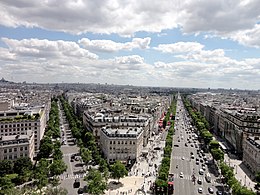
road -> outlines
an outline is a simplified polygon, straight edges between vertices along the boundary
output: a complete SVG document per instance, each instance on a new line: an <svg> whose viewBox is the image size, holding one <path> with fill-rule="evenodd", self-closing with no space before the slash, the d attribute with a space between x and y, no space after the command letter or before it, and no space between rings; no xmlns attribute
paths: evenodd
<svg viewBox="0 0 260 195"><path fill-rule="evenodd" d="M84 176L86 175L84 171L83 163L82 163L80 158L76 156L76 160L71 161L71 156L79 153L79 149L77 146L74 142L74 138L72 137L68 122L67 122L65 114L60 104L59 103L60 119L60 125L61 131L62 143L61 150L63 154L63 160L66 164L68 168L67 169L63 174L59 176L60 180L61 181L60 186L68 190L68 194L77 194L78 188L74 188L73 185L76 178L80 178L80 187L83 188L86 183L86 182L83 181Z"/></svg>
<svg viewBox="0 0 260 195"><path fill-rule="evenodd" d="M212 158L210 154L205 152L201 151L199 142L196 138L196 136L194 132L194 128L190 124L190 120L184 107L179 95L178 99L175 120L175 133L173 137L173 147L171 159L170 173L174 173L174 194L192 195L193 194L205 194L209 193L207 188L211 187L214 191L215 195L217 190L216 188L219 184L215 182L216 178L212 171L212 169L208 162L212 162ZM210 174L211 178L211 182L207 182L205 178L206 173ZM199 170L203 168L204 166L204 174L199 174ZM199 193L198 190L201 186L203 192ZM202 180L202 184L198 184L198 179ZM192 159L191 151L195 157ZM193 181L192 177L195 177L194 182ZM196 164L196 159L199 161ZM205 160L207 160L207 166ZM182 171L183 177L181 174Z"/></svg>

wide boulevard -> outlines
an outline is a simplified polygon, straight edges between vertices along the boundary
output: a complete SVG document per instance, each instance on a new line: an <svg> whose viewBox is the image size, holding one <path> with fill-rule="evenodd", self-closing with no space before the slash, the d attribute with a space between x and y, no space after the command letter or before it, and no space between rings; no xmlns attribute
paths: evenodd
<svg viewBox="0 0 260 195"><path fill-rule="evenodd" d="M179 95L178 97L177 106L175 120L175 133L173 137L173 147L171 159L170 173L174 175L174 194L186 195L201 194L206 194L210 193L208 187L212 188L213 192L210 192L216 194L217 190L215 186L218 185L215 181L216 179L210 167L209 163L212 162L212 158L210 154L205 152L200 149L201 145L197 139L197 135L195 133L195 128L190 124L190 120L184 107ZM210 181L206 182L206 174L210 176ZM204 172L199 173L200 168ZM198 192L200 187L202 191Z"/></svg>

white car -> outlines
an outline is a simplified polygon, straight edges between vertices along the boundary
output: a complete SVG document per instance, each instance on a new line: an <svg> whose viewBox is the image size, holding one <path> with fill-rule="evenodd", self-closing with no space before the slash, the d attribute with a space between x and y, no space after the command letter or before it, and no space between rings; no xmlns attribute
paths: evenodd
<svg viewBox="0 0 260 195"><path fill-rule="evenodd" d="M203 189L201 187L199 188L198 189L198 193L203 193Z"/></svg>
<svg viewBox="0 0 260 195"><path fill-rule="evenodd" d="M204 174L204 170L202 169L200 169L199 172L200 175L203 175Z"/></svg>
<svg viewBox="0 0 260 195"><path fill-rule="evenodd" d="M185 157L183 155L182 160L185 160Z"/></svg>
<svg viewBox="0 0 260 195"><path fill-rule="evenodd" d="M184 174L183 176L183 172L180 172L179 176L181 177L179 178L183 178Z"/></svg>

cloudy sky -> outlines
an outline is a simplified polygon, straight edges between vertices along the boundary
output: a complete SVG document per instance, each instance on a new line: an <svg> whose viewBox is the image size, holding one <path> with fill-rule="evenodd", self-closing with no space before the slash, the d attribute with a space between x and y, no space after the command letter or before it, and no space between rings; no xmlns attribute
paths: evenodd
<svg viewBox="0 0 260 195"><path fill-rule="evenodd" d="M39 1L31 0L1 0L0 5L0 77L17 82L23 81L45 83L68 82L124 84L143 86L234 88L245 89L260 89L260 0L219 0L215 1L203 0L165 0L161 1L137 0L46 0Z"/></svg>

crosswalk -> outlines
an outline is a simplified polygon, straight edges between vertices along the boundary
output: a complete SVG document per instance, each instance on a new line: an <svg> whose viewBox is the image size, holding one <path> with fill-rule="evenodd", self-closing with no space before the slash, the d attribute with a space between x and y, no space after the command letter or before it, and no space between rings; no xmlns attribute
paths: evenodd
<svg viewBox="0 0 260 195"><path fill-rule="evenodd" d="M192 180L192 176L190 175L184 175L181 177L180 178L180 174L176 173L175 175L174 173L174 179L181 179L190 180L191 181ZM199 179L203 181L201 182L207 182L205 178L205 176L196 176L196 181ZM217 184L215 181L211 181L212 184Z"/></svg>
<svg viewBox="0 0 260 195"><path fill-rule="evenodd" d="M58 177L63 180L70 179L84 178L86 175L86 173L81 173L83 174L63 174Z"/></svg>

